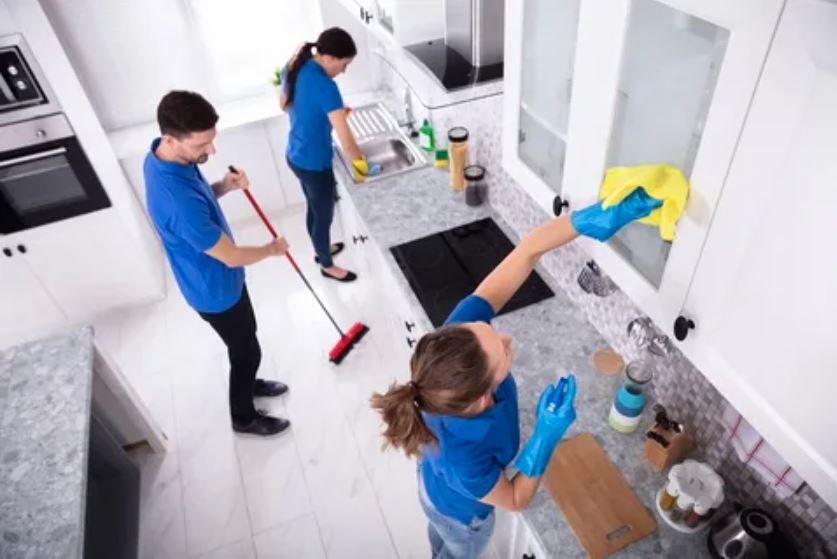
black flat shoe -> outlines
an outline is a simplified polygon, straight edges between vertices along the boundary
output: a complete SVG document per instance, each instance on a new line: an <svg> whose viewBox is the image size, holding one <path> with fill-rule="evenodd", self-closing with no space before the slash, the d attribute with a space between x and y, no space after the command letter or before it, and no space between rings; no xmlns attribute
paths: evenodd
<svg viewBox="0 0 837 559"><path fill-rule="evenodd" d="M342 242L338 242L334 244L336 248L332 251L330 253L331 256L335 256L344 250L345 246L346 245ZM315 263L319 263L319 258L315 254L314 259Z"/></svg>
<svg viewBox="0 0 837 559"><path fill-rule="evenodd" d="M347 271L347 275L342 278L339 278L331 275L325 271L326 270L321 269L321 273L324 277L340 282L348 283L357 280L357 275L351 271Z"/></svg>
<svg viewBox="0 0 837 559"><path fill-rule="evenodd" d="M259 397L275 397L280 396L288 392L288 386L280 382L261 379L255 379L254 386L254 396Z"/></svg>
<svg viewBox="0 0 837 559"><path fill-rule="evenodd" d="M234 420L233 423L233 430L237 433L243 435L251 435L266 438L278 436L285 433L290 426L290 422L285 419L262 414L258 414L256 418L245 424L240 423Z"/></svg>

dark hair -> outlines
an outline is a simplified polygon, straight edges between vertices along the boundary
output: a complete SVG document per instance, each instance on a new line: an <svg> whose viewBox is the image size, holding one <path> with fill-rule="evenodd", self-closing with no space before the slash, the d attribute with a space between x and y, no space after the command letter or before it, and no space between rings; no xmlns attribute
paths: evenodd
<svg viewBox="0 0 837 559"><path fill-rule="evenodd" d="M298 50L287 65L285 100L284 109L292 104L295 94L296 81L300 70L304 63L313 57L312 48L316 47L317 54L330 55L339 59L354 57L357 53L357 48L350 34L341 28L337 27L332 27L323 31L318 37L316 42L305 42Z"/></svg>
<svg viewBox="0 0 837 559"><path fill-rule="evenodd" d="M180 139L193 133L208 130L214 127L219 118L213 106L198 93L187 91L175 90L168 93L162 98L157 108L157 120L162 134L171 135Z"/></svg>
<svg viewBox="0 0 837 559"><path fill-rule="evenodd" d="M493 375L488 364L488 359L474 332L464 326L447 326L421 337L411 358L411 381L405 384L393 383L385 394L374 393L370 400L370 406L381 414L385 425L383 434L385 447L393 447L403 450L407 456L418 456L423 446L436 443L436 438L424 421L421 412L449 415L465 415L467 408L492 389Z"/></svg>

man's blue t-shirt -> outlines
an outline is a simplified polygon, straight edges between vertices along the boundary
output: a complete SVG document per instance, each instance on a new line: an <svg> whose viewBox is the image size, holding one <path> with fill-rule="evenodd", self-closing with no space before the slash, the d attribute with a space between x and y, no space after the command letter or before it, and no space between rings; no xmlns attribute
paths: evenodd
<svg viewBox="0 0 837 559"><path fill-rule="evenodd" d="M199 312L212 313L224 312L240 299L244 283L244 271L242 267L230 268L204 252L216 244L224 232L232 239L231 232L211 186L201 174L196 164L185 165L161 160L154 154L160 142L159 138L152 142L151 148L144 161L144 171L147 210L162 242L170 264L179 287L189 305Z"/></svg>
<svg viewBox="0 0 837 559"><path fill-rule="evenodd" d="M439 512L469 525L475 516L484 520L494 508L479 501L493 489L507 464L511 462L517 453L520 443L517 390L513 376L510 372L494 393L495 404L475 417L464 417L437 415L422 412L425 421L437 438L438 448L429 445L422 451L421 466L422 480L430 500ZM495 314L489 303L476 295L470 295L461 301L444 324L482 321L489 324Z"/></svg>
<svg viewBox="0 0 837 559"><path fill-rule="evenodd" d="M290 129L286 155L289 161L295 166L305 170L320 171L331 168L333 156L331 133L332 129L328 116L330 112L343 108L344 104L336 82L328 76L320 65L313 60L307 60L300 69L295 84L293 101L288 110L290 118ZM283 83L287 84L287 71L283 70Z"/></svg>

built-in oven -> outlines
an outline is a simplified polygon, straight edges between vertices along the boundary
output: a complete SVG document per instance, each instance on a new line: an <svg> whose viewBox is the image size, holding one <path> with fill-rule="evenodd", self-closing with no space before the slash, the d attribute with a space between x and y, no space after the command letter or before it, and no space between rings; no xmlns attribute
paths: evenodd
<svg viewBox="0 0 837 559"><path fill-rule="evenodd" d="M0 38L0 234L8 234L70 218L109 207L110 202L102 185L46 81L21 35L12 35Z"/></svg>
<svg viewBox="0 0 837 559"><path fill-rule="evenodd" d="M63 114L59 114L0 127L0 233L7 234L65 219L109 207L110 202L96 174Z"/></svg>

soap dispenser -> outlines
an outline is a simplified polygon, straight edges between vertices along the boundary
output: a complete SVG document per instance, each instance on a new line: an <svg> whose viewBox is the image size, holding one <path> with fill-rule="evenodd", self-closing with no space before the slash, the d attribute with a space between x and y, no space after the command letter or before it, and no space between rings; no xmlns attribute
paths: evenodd
<svg viewBox="0 0 837 559"><path fill-rule="evenodd" d="M435 150L435 144L434 131L427 118L425 118L419 130L419 145L424 150L430 152Z"/></svg>

